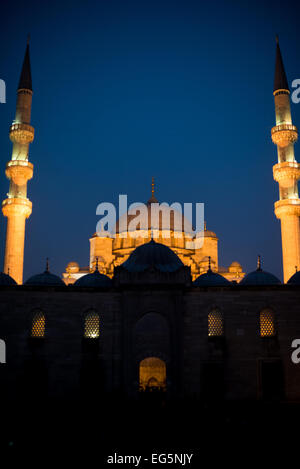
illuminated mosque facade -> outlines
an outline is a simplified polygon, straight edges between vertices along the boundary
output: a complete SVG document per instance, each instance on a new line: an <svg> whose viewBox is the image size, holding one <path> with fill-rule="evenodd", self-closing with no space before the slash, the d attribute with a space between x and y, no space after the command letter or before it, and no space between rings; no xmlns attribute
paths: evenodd
<svg viewBox="0 0 300 469"><path fill-rule="evenodd" d="M119 393L134 397L147 391L158 391L174 397L245 399L284 399L300 402L300 368L291 361L291 340L300 335L299 297L300 287L300 272L295 272L300 266L300 239L299 226L300 204L298 185L300 166L295 160L294 145L298 134L291 117L289 88L277 40L274 92L276 124L272 129L272 139L278 150L278 162L273 168L274 179L279 183L280 198L275 204L275 215L281 222L284 283L270 273L264 271L259 258L257 269L246 275L239 263L234 261L227 269L218 265L218 236L212 231L204 229L204 245L198 249L187 248L192 238L182 231L183 236L175 237L174 214L170 211L171 229L169 237L163 237L163 228L159 225L153 238L153 227L149 221L144 237L138 229L134 236L124 237L118 221L115 238L103 232L94 234L90 240L90 259L88 268L82 268L75 262L69 262L61 278L51 273L47 265L45 272L35 275L23 282L24 245L26 219L32 214L32 203L27 196L27 183L33 176L33 166L29 159L29 144L34 140L34 129L30 124L32 89L29 50L27 46L17 93L16 117L8 133L13 144L12 157L6 166L5 173L10 182L8 196L2 203L2 212L7 219L4 270L0 275L0 331L7 348L7 371L1 383L2 389L11 399L34 394L64 397L85 395L92 392ZM151 197L147 203L148 214L153 203L157 203L153 181Z"/></svg>

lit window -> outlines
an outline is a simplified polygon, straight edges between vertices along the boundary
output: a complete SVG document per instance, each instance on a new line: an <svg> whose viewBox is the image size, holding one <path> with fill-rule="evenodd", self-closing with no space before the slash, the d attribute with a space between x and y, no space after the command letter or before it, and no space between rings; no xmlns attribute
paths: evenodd
<svg viewBox="0 0 300 469"><path fill-rule="evenodd" d="M265 310L260 313L260 336L262 337L273 336L275 335L274 316L273 312L269 310Z"/></svg>
<svg viewBox="0 0 300 469"><path fill-rule="evenodd" d="M43 313L41 312L36 312L33 318L31 333L31 337L35 337L44 338L45 334L45 317Z"/></svg>
<svg viewBox="0 0 300 469"><path fill-rule="evenodd" d="M223 336L224 334L223 320L223 316L221 312L219 310L215 309L208 314L208 336L212 337L216 337Z"/></svg>
<svg viewBox="0 0 300 469"><path fill-rule="evenodd" d="M99 336L99 316L97 313L91 312L92 313L88 313L85 319L85 324L84 337L87 338L98 338Z"/></svg>

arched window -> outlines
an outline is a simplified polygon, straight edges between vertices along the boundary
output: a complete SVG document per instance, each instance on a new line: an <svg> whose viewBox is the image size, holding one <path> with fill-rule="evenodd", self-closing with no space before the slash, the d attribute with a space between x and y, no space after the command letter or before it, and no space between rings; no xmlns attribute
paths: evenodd
<svg viewBox="0 0 300 469"><path fill-rule="evenodd" d="M38 338L44 338L45 334L45 316L43 312L39 311L34 314L32 322L31 335L31 337Z"/></svg>
<svg viewBox="0 0 300 469"><path fill-rule="evenodd" d="M260 314L260 336L263 337L271 337L275 335L274 314L271 310L263 310Z"/></svg>
<svg viewBox="0 0 300 469"><path fill-rule="evenodd" d="M208 336L211 337L220 337L224 335L224 333L223 314L217 309L213 309L208 315Z"/></svg>
<svg viewBox="0 0 300 469"><path fill-rule="evenodd" d="M85 338L94 339L99 338L99 326L100 322L99 319L99 315L93 311L87 314L85 318L84 337Z"/></svg>

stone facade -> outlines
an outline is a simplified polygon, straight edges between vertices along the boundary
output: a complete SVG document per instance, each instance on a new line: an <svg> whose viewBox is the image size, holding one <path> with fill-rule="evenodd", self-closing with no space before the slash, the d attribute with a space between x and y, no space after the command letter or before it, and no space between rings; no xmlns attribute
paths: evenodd
<svg viewBox="0 0 300 469"><path fill-rule="evenodd" d="M1 367L1 389L9 394L40 392L52 397L77 398L87 389L90 394L94 391L105 393L118 393L135 398L139 395L139 367L142 360L151 357L159 358L166 365L166 395L175 399L192 398L203 400L219 397L229 400L255 400L265 398L277 398L291 402L300 401L300 366L291 362L292 340L300 337L299 297L300 287L296 285L283 285L268 287L234 285L227 287L193 287L185 267L178 272L167 274L148 272L138 276L116 271L113 287L105 290L72 286L51 287L1 286L0 325L1 337L7 344L7 364ZM100 319L100 336L95 339L84 338L84 317L91 311L97 312ZM223 317L223 335L210 337L208 329L208 314L217 309ZM274 315L274 335L262 337L260 333L260 312L270 309ZM45 338L30 337L35 311L41 311L45 317ZM44 384L43 392L39 378Z"/></svg>

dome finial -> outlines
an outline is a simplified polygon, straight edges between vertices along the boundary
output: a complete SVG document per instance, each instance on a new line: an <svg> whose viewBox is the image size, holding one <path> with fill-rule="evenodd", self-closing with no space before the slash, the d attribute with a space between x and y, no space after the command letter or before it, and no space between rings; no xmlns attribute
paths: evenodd
<svg viewBox="0 0 300 469"><path fill-rule="evenodd" d="M296 264L295 268L296 274L298 271L298 266Z"/></svg>
<svg viewBox="0 0 300 469"><path fill-rule="evenodd" d="M148 205L153 203L157 203L158 202L154 194L155 194L155 184L154 177L152 177L151 188L151 197L148 201L147 203Z"/></svg>
<svg viewBox="0 0 300 469"><path fill-rule="evenodd" d="M257 271L261 271L262 270L261 265L261 257L262 256L258 255L257 266Z"/></svg>
<svg viewBox="0 0 300 469"><path fill-rule="evenodd" d="M7 275L10 275L10 268L8 267L7 271Z"/></svg>
<svg viewBox="0 0 300 469"><path fill-rule="evenodd" d="M46 261L46 268L45 272L49 273L49 259L47 256Z"/></svg>
<svg viewBox="0 0 300 469"><path fill-rule="evenodd" d="M30 33L28 33L27 38L27 45L29 45L30 41Z"/></svg>
<svg viewBox="0 0 300 469"><path fill-rule="evenodd" d="M207 224L205 220L204 223L204 231L207 231Z"/></svg>
<svg viewBox="0 0 300 469"><path fill-rule="evenodd" d="M279 44L279 38L278 34L275 35L276 43L277 44Z"/></svg>

